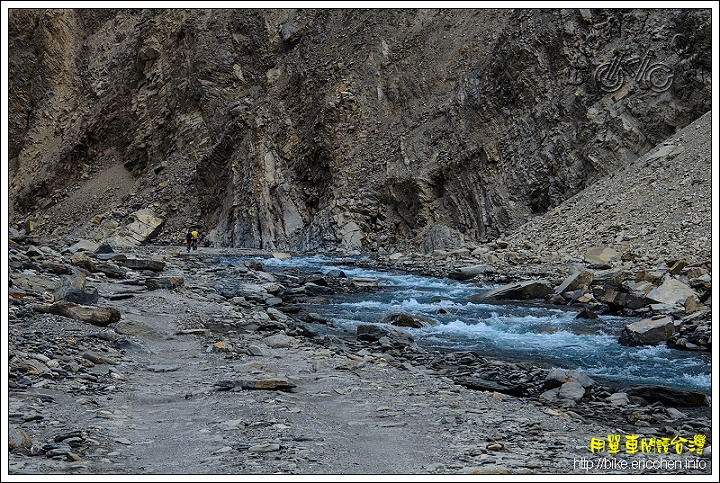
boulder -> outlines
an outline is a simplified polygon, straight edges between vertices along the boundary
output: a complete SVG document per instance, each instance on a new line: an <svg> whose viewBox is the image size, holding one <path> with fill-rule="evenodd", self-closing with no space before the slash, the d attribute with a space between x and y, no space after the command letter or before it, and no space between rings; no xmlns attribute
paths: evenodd
<svg viewBox="0 0 720 483"><path fill-rule="evenodd" d="M397 348L402 349L407 346L414 347L416 346L415 340L409 332L401 329L391 329L388 334L381 337L378 341L384 349L388 349Z"/></svg>
<svg viewBox="0 0 720 483"><path fill-rule="evenodd" d="M630 273L623 270L619 268L611 268L604 270L599 270L594 272L593 283L598 284L605 284L616 285L622 282L626 277L630 277Z"/></svg>
<svg viewBox="0 0 720 483"><path fill-rule="evenodd" d="M577 382L573 381L569 381L562 384L558 393L558 398L563 399L568 399L576 402L580 400L584 397L585 393L585 389L582 385Z"/></svg>
<svg viewBox="0 0 720 483"><path fill-rule="evenodd" d="M50 260L41 263L41 268L45 271L60 275L69 275L73 273L73 270L68 265Z"/></svg>
<svg viewBox="0 0 720 483"><path fill-rule="evenodd" d="M91 252L96 252L100 245L96 242L89 240L83 239L78 241L74 244L68 248L69 252L73 254L84 251Z"/></svg>
<svg viewBox="0 0 720 483"><path fill-rule="evenodd" d="M675 305L683 305L688 297L695 295L695 291L687 285L671 276L665 276L661 285L647 293L646 297L651 300L660 303Z"/></svg>
<svg viewBox="0 0 720 483"><path fill-rule="evenodd" d="M32 445L32 441L30 435L24 430L10 425L8 428L8 450L19 449L29 449Z"/></svg>
<svg viewBox="0 0 720 483"><path fill-rule="evenodd" d="M382 337L388 335L390 331L383 327L373 324L359 324L357 327L356 332L358 340L370 342L374 342L378 341Z"/></svg>
<svg viewBox="0 0 720 483"><path fill-rule="evenodd" d="M455 383L466 387L469 389L485 391L492 391L519 397L525 394L523 387L515 384L489 380L477 377L467 376L454 379Z"/></svg>
<svg viewBox="0 0 720 483"><path fill-rule="evenodd" d="M129 268L135 270L141 270L162 271L165 267L165 262L157 260L142 259L126 258L122 263L124 267Z"/></svg>
<svg viewBox="0 0 720 483"><path fill-rule="evenodd" d="M679 389L669 387L654 385L636 385L623 388L621 390L629 396L641 397L651 404L656 402L660 402L666 406L675 407L696 407L709 406L708 397L704 394L699 392Z"/></svg>
<svg viewBox="0 0 720 483"><path fill-rule="evenodd" d="M581 289L586 290L594 280L594 274L592 271L584 270L579 270L574 273L565 279L561 285L555 290L555 293L561 294L567 291L573 291Z"/></svg>
<svg viewBox="0 0 720 483"><path fill-rule="evenodd" d="M576 369L571 371L566 369L553 369L548 374L544 382L544 389L550 389L559 387L568 382L574 382L578 383L583 387L588 387L595 383L594 381L582 371Z"/></svg>
<svg viewBox="0 0 720 483"><path fill-rule="evenodd" d="M623 392L616 392L609 396L608 400L611 405L616 406L626 406L630 404L630 401L627 394Z"/></svg>
<svg viewBox="0 0 720 483"><path fill-rule="evenodd" d="M379 281L377 278L363 277L351 277L350 280L352 286L357 287L364 287L377 288Z"/></svg>
<svg viewBox="0 0 720 483"><path fill-rule="evenodd" d="M148 290L163 289L171 289L169 290L180 288L184 286L184 278L179 276L173 276L169 277L153 277L145 279L144 285Z"/></svg>
<svg viewBox="0 0 720 483"><path fill-rule="evenodd" d="M611 262L620 258L620 253L610 247L596 246L588 249L584 258L585 262L592 265L598 265L602 266L607 265Z"/></svg>
<svg viewBox="0 0 720 483"><path fill-rule="evenodd" d="M381 322L401 327L420 328L435 324L435 321L427 317L406 313L391 313L386 315Z"/></svg>
<svg viewBox="0 0 720 483"><path fill-rule="evenodd" d="M474 303L498 299L498 300L507 299L524 300L538 298L543 298L553 292L553 288L551 283L547 281L531 281L516 282L504 285L498 288L489 290L480 294L470 296L469 300Z"/></svg>
<svg viewBox="0 0 720 483"><path fill-rule="evenodd" d="M448 274L448 278L456 280L468 280L480 275L493 272L495 268L489 264L480 264L464 267L458 268L451 270Z"/></svg>
<svg viewBox="0 0 720 483"><path fill-rule="evenodd" d="M661 316L658 318L647 318L640 321L629 324L623 329L619 339L620 344L631 346L648 345L658 345L667 342L672 336L674 332L674 322L672 316Z"/></svg>
<svg viewBox="0 0 720 483"><path fill-rule="evenodd" d="M131 214L136 219L127 225L128 237L134 240L138 244L143 243L149 240L158 233L165 219L158 217L151 209L144 209Z"/></svg>
<svg viewBox="0 0 720 483"><path fill-rule="evenodd" d="M262 342L271 348L285 348L293 346L297 346L299 342L296 338L289 336L285 334L280 333L278 334L271 335L262 339Z"/></svg>
<svg viewBox="0 0 720 483"><path fill-rule="evenodd" d="M54 301L64 300L70 302L85 305L91 305L96 303L99 297L98 290L94 288L85 289L85 277L79 273L71 277L64 276L58 281L57 286L54 292Z"/></svg>
<svg viewBox="0 0 720 483"><path fill-rule="evenodd" d="M33 310L42 313L49 313L63 316L90 323L99 326L106 326L120 320L121 314L117 309L106 307L101 308L75 304L75 303L64 301L58 301L50 305L40 304L33 305Z"/></svg>

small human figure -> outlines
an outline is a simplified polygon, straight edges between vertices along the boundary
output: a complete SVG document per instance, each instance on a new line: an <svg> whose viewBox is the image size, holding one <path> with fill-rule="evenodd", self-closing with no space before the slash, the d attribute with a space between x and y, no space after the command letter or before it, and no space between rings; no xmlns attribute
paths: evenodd
<svg viewBox="0 0 720 483"><path fill-rule="evenodd" d="M194 229L191 234L192 234L192 250L193 248L196 252L197 251L198 241L199 234L197 230L195 229Z"/></svg>
<svg viewBox="0 0 720 483"><path fill-rule="evenodd" d="M186 244L187 252L190 252L192 244L193 237L193 233L190 231L188 231L186 235Z"/></svg>

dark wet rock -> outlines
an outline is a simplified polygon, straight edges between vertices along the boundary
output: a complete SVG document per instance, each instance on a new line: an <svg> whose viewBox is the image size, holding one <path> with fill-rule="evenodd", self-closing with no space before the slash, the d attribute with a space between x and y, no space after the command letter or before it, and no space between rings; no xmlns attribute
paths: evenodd
<svg viewBox="0 0 720 483"><path fill-rule="evenodd" d="M382 337L388 335L390 331L383 327L373 324L359 324L356 329L357 339L363 341L374 342L378 341Z"/></svg>
<svg viewBox="0 0 720 483"><path fill-rule="evenodd" d="M382 322L388 324L400 327L420 328L437 324L434 320L430 318L418 315L403 312L401 313L392 313L388 314L383 318Z"/></svg>
<svg viewBox="0 0 720 483"><path fill-rule="evenodd" d="M585 308L579 312L576 316L576 318L587 319L597 319L598 315L592 311L586 308Z"/></svg>
<svg viewBox="0 0 720 483"><path fill-rule="evenodd" d="M83 305L90 305L95 304L98 300L99 296L97 288L91 287L86 289L85 277L81 274L77 274L71 277L64 276L60 278L54 293L54 300L57 301L63 300Z"/></svg>
<svg viewBox="0 0 720 483"><path fill-rule="evenodd" d="M526 392L522 386L504 383L497 381L493 381L476 377L466 376L468 377L461 377L455 378L455 382L470 389L488 391L494 391L514 396L523 396Z"/></svg>
<svg viewBox="0 0 720 483"><path fill-rule="evenodd" d="M706 395L696 391L691 391L655 385L638 385L634 386L628 386L621 389L625 393L629 396L639 396L651 403L658 402L671 407L700 407L709 405L708 399Z"/></svg>
<svg viewBox="0 0 720 483"><path fill-rule="evenodd" d="M326 276L336 278L346 278L347 276L344 271L343 271L339 269L330 269L326 274Z"/></svg>
<svg viewBox="0 0 720 483"><path fill-rule="evenodd" d="M215 383L215 385L221 390L235 389L237 388L245 390L270 390L291 391L297 387L296 385L290 382L286 378L272 378L250 379L222 380Z"/></svg>

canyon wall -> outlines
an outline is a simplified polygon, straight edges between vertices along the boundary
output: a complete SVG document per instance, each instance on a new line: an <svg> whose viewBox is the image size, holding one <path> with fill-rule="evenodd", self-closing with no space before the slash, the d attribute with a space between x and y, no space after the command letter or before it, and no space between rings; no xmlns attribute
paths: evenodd
<svg viewBox="0 0 720 483"><path fill-rule="evenodd" d="M343 250L375 251L448 249L464 240L487 241L507 234L608 175L618 171L711 109L711 11L698 9L10 9L8 27L8 127L10 222L30 221L40 234L71 238L81 226L151 208L165 221L155 241L181 244L187 225L198 224L210 245L302 251Z"/></svg>

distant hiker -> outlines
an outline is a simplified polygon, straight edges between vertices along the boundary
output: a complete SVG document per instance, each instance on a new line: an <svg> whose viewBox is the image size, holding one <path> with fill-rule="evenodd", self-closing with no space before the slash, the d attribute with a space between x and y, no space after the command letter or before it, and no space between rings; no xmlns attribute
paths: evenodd
<svg viewBox="0 0 720 483"><path fill-rule="evenodd" d="M192 244L193 236L193 232L189 231L188 231L186 235L186 247L188 252L190 251Z"/></svg>
<svg viewBox="0 0 720 483"><path fill-rule="evenodd" d="M198 240L199 234L197 230L193 230L191 233L192 237L192 247L196 252L197 250Z"/></svg>

